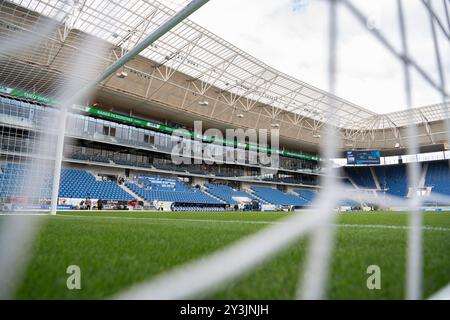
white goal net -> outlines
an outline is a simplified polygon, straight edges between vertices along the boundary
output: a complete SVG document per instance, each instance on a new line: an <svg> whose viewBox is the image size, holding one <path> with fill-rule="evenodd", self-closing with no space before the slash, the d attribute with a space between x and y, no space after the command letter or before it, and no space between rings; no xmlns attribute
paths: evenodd
<svg viewBox="0 0 450 320"><path fill-rule="evenodd" d="M64 1L48 0L12 0L0 2L0 208L8 217L0 226L0 298L9 298L20 281L28 252L28 246L39 228L38 219L20 216L18 212L47 212L51 209L54 186L59 180L63 150L58 149L58 140L66 131L66 111L74 105L91 105L93 90L83 91L101 74L189 4L188 0L158 1L131 0L127 1L83 0ZM383 207L404 207L408 212L408 243L406 279L406 299L424 299L422 290L423 266L423 214L419 208L424 199L417 194L421 173L420 165L415 161L408 165L409 198L381 197L365 192L348 192L335 176L336 170L332 161L324 161L324 177L321 181L321 191L308 214L294 215L281 223L273 225L209 256L176 268L120 293L114 298L131 299L179 299L200 297L217 290L230 281L242 277L299 239L309 235L311 240L305 266L298 285L297 299L325 299L335 240L336 205L343 200L361 201ZM389 7L393 32L387 33L368 12L360 8L361 1L343 0L318 1L324 6L323 23L327 25L327 45L326 60L328 83L327 91L333 95L339 87L341 62L347 58L338 54L346 36L340 32L349 18L359 25L360 34L373 40L373 45L382 47L398 65L402 73L400 85L403 89L405 109L403 115L409 124L407 136L403 141L409 154L418 154L416 115L414 108L414 83L418 80L442 99L442 104L432 109L445 119L446 127L444 133L450 142L448 82L450 57L450 1L417 0L413 5L421 9L425 18L422 28L426 28L432 55L426 55L428 61L418 60L412 49L414 36L408 14L410 1L390 1ZM188 38L190 21L185 21L143 51L148 58L167 66L165 76L169 82L170 68L188 73L200 66L187 58L204 41L201 37L192 42L180 43L180 48L170 48L170 40L176 32ZM321 158L336 159L340 147L350 136L344 136L337 126L325 123L321 130ZM322 113L323 120L335 118L340 106L333 99ZM450 198L432 193L428 200L450 205ZM119 76L134 70L126 64L117 71ZM74 100L74 93L85 92ZM278 101L272 97L266 101ZM208 69L216 67L208 64Z"/></svg>

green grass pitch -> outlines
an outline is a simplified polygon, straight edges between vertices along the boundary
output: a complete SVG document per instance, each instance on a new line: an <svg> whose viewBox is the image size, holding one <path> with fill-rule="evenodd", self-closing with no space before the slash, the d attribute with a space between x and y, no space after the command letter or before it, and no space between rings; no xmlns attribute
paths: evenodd
<svg viewBox="0 0 450 320"><path fill-rule="evenodd" d="M272 221L285 218L288 213L172 213L94 212L66 212L54 217L35 217L45 220L39 235L34 244L34 252L29 262L25 276L17 295L18 299L98 299L111 297L132 284L140 282L180 264L203 256L269 226ZM331 274L327 299L404 299L407 230L403 228L374 228L367 225L406 226L407 214L380 212L375 213L347 213L339 215L339 223L346 226L338 227L331 269ZM309 241L306 237L247 275L215 293L201 298L224 299L293 299ZM424 292L425 298L450 282L450 213L426 213L424 220L424 232ZM66 286L66 268L70 265L78 265L81 269L81 290L68 290ZM378 265L381 269L381 290L368 290L366 284L368 276L366 270L369 265Z"/></svg>

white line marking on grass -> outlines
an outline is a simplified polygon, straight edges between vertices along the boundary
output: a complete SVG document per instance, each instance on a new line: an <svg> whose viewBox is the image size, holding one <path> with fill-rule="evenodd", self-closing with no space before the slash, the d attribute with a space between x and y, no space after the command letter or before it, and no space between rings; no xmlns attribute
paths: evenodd
<svg viewBox="0 0 450 320"><path fill-rule="evenodd" d="M277 224L282 222L269 221L263 220L229 220L209 219L211 220L205 219L200 219L178 218L172 218L150 217L124 217L102 216L95 216L73 215L64 215L58 214L57 217L66 217L83 218L96 219L94 218L102 219L125 220L134 220L157 221L164 221L162 222L168 221L197 222L212 223L216 222L217 223L237 223L258 224Z"/></svg>
<svg viewBox="0 0 450 320"><path fill-rule="evenodd" d="M264 224L268 225L273 224L283 224L288 223L283 221L251 220L223 220L213 219L209 220L205 219L173 218L149 217L123 217L101 216L68 215L64 215L58 214L57 217L72 218L102 219L107 220L109 219L114 220L141 220L150 221L173 222L181 221L182 222L189 222L212 223L228 223L251 224ZM332 224L333 226L345 228L370 228L377 229L408 230L412 227L406 226L393 225L361 224ZM421 229L429 231L439 231L450 232L450 228L446 227L442 227L422 226Z"/></svg>
<svg viewBox="0 0 450 320"><path fill-rule="evenodd" d="M334 226L342 227L347 228L345 227L354 228L372 228L381 229L408 230L412 228L408 226L388 225L381 225L353 224L339 224ZM444 227L421 226L422 231L423 230L434 231L443 231L450 232L450 228Z"/></svg>

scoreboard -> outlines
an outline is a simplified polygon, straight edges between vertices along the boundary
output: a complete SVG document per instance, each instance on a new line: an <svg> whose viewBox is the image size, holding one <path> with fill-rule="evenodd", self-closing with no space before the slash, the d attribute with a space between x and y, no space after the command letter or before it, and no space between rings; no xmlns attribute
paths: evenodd
<svg viewBox="0 0 450 320"><path fill-rule="evenodd" d="M347 151L347 164L352 165L379 165L380 163L380 151L377 151L370 150L366 151Z"/></svg>

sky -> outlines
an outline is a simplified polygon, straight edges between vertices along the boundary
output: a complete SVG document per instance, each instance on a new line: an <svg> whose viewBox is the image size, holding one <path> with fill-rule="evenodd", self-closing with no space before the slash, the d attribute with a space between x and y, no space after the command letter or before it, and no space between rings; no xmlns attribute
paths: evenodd
<svg viewBox="0 0 450 320"><path fill-rule="evenodd" d="M192 20L229 42L269 65L300 80L325 90L329 90L327 66L328 55L328 2L323 0L212 0L191 17ZM390 53L368 32L368 28L374 28L384 34L398 52L402 52L398 18L397 1L391 0L353 0L352 3L362 11L368 19L365 25L361 24L346 7L340 6L338 12L338 38L337 59L338 73L335 93L342 98L374 111L381 113L403 110L407 108L404 80L404 69L399 59ZM408 0L403 2L409 52L414 61L418 63L435 82L440 82L431 30L430 20L425 7L420 0ZM430 86L416 71L411 70L412 80L413 108L442 102L442 95ZM444 73L450 83L450 41L438 30L439 47L444 66ZM439 15L442 22L447 23L442 1L438 0L431 0L435 10Z"/></svg>

